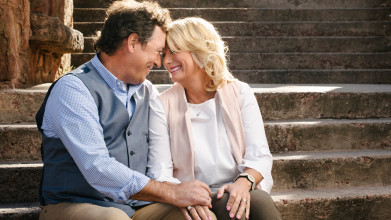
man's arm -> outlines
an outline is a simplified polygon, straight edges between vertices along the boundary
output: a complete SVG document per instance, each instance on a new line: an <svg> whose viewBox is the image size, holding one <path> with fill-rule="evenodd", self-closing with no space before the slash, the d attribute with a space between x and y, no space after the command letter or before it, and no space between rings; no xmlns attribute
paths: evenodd
<svg viewBox="0 0 391 220"><path fill-rule="evenodd" d="M171 204L178 207L184 207L196 205L203 205L211 207L211 192L209 188L206 184L196 180L182 183L178 184L173 184L166 182L159 182L154 180L150 180L146 186L139 192L130 197L132 199L148 201L152 201L166 203Z"/></svg>

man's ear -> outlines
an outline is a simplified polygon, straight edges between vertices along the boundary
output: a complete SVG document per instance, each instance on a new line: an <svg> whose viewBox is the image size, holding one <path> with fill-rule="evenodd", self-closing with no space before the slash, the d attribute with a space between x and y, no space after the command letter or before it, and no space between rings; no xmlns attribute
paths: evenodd
<svg viewBox="0 0 391 220"><path fill-rule="evenodd" d="M127 41L127 48L129 51L134 52L135 47L139 42L139 37L137 33L133 33L129 35L129 38L128 36L126 43Z"/></svg>

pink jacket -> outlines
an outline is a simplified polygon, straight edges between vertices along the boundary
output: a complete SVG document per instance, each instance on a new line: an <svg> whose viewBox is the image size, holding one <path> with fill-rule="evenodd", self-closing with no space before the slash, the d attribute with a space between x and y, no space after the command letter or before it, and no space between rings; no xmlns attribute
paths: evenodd
<svg viewBox="0 0 391 220"><path fill-rule="evenodd" d="M185 92L183 87L177 83L160 95L161 100L166 113L169 129L171 150L174 168L173 176L181 181L195 180L194 171L194 147L191 124ZM245 151L244 130L241 114L241 102L240 97L241 85L237 82L233 82L226 84L216 91L216 101L219 101L221 108L223 118L234 157L237 164L240 165L242 161Z"/></svg>

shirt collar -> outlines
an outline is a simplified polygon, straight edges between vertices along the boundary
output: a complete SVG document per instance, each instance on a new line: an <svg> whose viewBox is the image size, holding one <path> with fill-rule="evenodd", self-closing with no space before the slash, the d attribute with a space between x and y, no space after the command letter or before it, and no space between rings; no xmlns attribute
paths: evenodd
<svg viewBox="0 0 391 220"><path fill-rule="evenodd" d="M106 68L101 62L98 57L98 54L95 54L95 55L91 61L93 65L104 80L112 90L119 90L123 92L127 92L128 90L128 84L127 84L122 81L118 79L108 70ZM141 87L142 83L136 85L130 84L129 85L129 91L132 91L132 95Z"/></svg>

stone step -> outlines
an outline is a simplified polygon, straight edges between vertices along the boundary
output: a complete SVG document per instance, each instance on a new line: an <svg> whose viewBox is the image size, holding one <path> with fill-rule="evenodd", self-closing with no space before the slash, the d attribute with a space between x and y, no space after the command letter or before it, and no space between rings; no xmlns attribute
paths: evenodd
<svg viewBox="0 0 391 220"><path fill-rule="evenodd" d="M376 69L386 69L391 68L391 53L230 53L230 69L235 70L271 69Z"/></svg>
<svg viewBox="0 0 391 220"><path fill-rule="evenodd" d="M282 70L233 70L232 72L235 77L242 81L249 83L282 84L331 84L335 83L340 84L391 84L391 69L286 69ZM147 77L150 81L156 84L172 84L169 74L166 70L152 70Z"/></svg>
<svg viewBox="0 0 391 220"><path fill-rule="evenodd" d="M293 53L297 52L312 53L339 53L337 52L352 53L387 52L391 51L391 37L224 37L223 39L227 44L231 53ZM84 37L84 48L83 53L94 53L93 45L94 37Z"/></svg>
<svg viewBox="0 0 391 220"><path fill-rule="evenodd" d="M230 59L229 68L234 71L241 70L274 70L295 69L299 70L306 69L328 69L326 70L335 69L391 69L391 52L385 52L383 53L229 53ZM77 53L72 54L71 61L72 65L76 67L92 59L95 54L93 53ZM164 69L163 64L159 69Z"/></svg>
<svg viewBox="0 0 391 220"><path fill-rule="evenodd" d="M391 162L391 150L364 150L360 151L347 151L343 152L339 151L331 152L301 152L281 154L273 154L273 167L272 174L274 181L273 191L292 189L332 188L356 186L387 186L391 185L391 172L389 172L389 165Z"/></svg>
<svg viewBox="0 0 391 220"><path fill-rule="evenodd" d="M391 118L384 118L382 119L364 119L348 120L344 119L334 120L329 119L317 120L266 121L264 122L266 134L271 153L290 152L314 151L345 150L386 149L391 148ZM40 145L41 143L41 136L36 127L33 123L21 125L0 125L0 161L5 161L9 162L16 161L37 161L41 159Z"/></svg>
<svg viewBox="0 0 391 220"><path fill-rule="evenodd" d="M39 203L9 203L7 204L0 204L0 219L3 220L38 220L40 211Z"/></svg>
<svg viewBox="0 0 391 220"><path fill-rule="evenodd" d="M5 90L0 90L0 124L9 123L31 122L35 122L35 115L40 107L48 89L50 85L48 82L48 84L44 84L31 88L27 89Z"/></svg>
<svg viewBox="0 0 391 220"><path fill-rule="evenodd" d="M1 203L14 203L35 202L39 202L39 187L42 174L43 163L29 163L19 164L14 164L4 163L0 164L0 183L2 187L0 189L0 199Z"/></svg>
<svg viewBox="0 0 391 220"><path fill-rule="evenodd" d="M281 192L272 192L271 194L284 220L320 219L391 219L391 213L389 208L391 204L391 186L378 187L368 186L366 187L355 187L336 189L302 190L298 190ZM40 209L38 203L24 203L22 204L6 204L0 205L0 219L15 219L34 220L38 219Z"/></svg>
<svg viewBox="0 0 391 220"><path fill-rule="evenodd" d="M391 36L391 21L354 21L332 22L327 21L315 22L278 22L273 21L269 22L212 22L222 36L269 36ZM75 29L83 33L84 37L95 36L97 31L103 27L103 22L74 22L74 29Z"/></svg>
<svg viewBox="0 0 391 220"><path fill-rule="evenodd" d="M391 118L386 119L378 119L354 120L340 119L336 120L327 119L319 120L269 121L265 121L265 130L270 150L272 153L289 152L296 152L307 151L311 152L337 150L335 151L348 150L371 149L384 149L391 148Z"/></svg>
<svg viewBox="0 0 391 220"><path fill-rule="evenodd" d="M194 16L201 17L209 21L239 21L254 22L277 21L384 21L391 20L389 13L389 9L385 8L352 9L275 9L253 8L168 8L173 19ZM74 8L74 22L103 22L106 15L105 12L106 8Z"/></svg>
<svg viewBox="0 0 391 220"><path fill-rule="evenodd" d="M332 1L314 0L310 1L306 0L297 0L293 1L289 0L266 0L262 1L256 0L244 0L240 1L224 0L215 1L203 0L184 0L180 1L164 0L157 0L162 7L171 8L269 8L298 9L321 9L323 8L328 9L351 8L357 8L390 7L391 3L384 0L330 0ZM74 8L98 8L107 7L114 0L74 0Z"/></svg>
<svg viewBox="0 0 391 220"><path fill-rule="evenodd" d="M389 171L389 165L391 161L391 150L361 150L359 151L335 152L307 152L283 154L274 154L273 170L272 173L274 180L273 190L278 191L292 189L315 189L347 187L358 186L391 186L391 174ZM42 163L29 163L27 164L0 164L0 182L3 186L0 190L0 196L2 203L38 202L38 190L42 172Z"/></svg>
<svg viewBox="0 0 391 220"><path fill-rule="evenodd" d="M390 95L391 85L385 85L330 84L304 85L268 84L250 84L257 98L264 119L269 120L320 118L388 118L391 114L391 100Z"/></svg>
<svg viewBox="0 0 391 220"><path fill-rule="evenodd" d="M300 85L278 84L250 84L258 100L264 119L269 120L275 120L317 118L386 118L391 117L391 102L391 85L359 84L326 84L308 85L304 84ZM47 90L50 84L43 84L29 89L9 90L0 90L0 123L10 124L24 122L35 122L35 115L41 104ZM163 91L171 86L170 84L155 84L160 91ZM28 108L23 108L20 106L31 106Z"/></svg>
<svg viewBox="0 0 391 220"><path fill-rule="evenodd" d="M358 119L371 118L391 118L391 85L359 84L321 84L313 85L299 84L295 85L285 84L250 84L257 98L264 120L274 120L336 118ZM46 92L50 84L43 84L29 89L7 90L0 90L0 124L11 124L27 122L35 122L35 115L39 108L44 98ZM163 91L171 86L170 84L155 84L160 91Z"/></svg>
<svg viewBox="0 0 391 220"><path fill-rule="evenodd" d="M28 124L9 124L11 125L0 124L0 161L41 161L41 144L42 136L38 130L35 123L30 123Z"/></svg>
<svg viewBox="0 0 391 220"><path fill-rule="evenodd" d="M347 219L351 220L356 219L383 219L381 220L391 219L391 212L389 207L391 206L391 186L374 187L372 186L366 186L364 187L353 187L338 189L301 190L297 190L282 192L272 192L271 194L273 199L276 203L279 210L282 215L282 219L290 220L317 219Z"/></svg>

